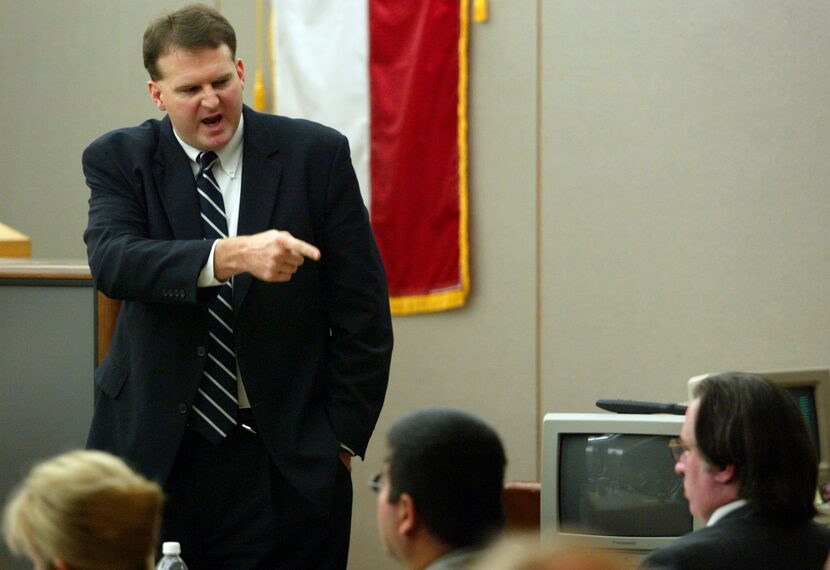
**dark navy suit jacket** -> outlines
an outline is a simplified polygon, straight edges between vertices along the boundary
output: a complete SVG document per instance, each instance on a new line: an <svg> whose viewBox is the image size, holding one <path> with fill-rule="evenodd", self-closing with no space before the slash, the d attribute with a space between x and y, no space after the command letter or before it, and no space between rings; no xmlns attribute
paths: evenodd
<svg viewBox="0 0 830 570"><path fill-rule="evenodd" d="M714 570L757 570L761 569L790 570L822 570L830 548L830 529L810 520L794 524L784 524L754 511L751 507L745 506L729 513L713 525L687 535L670 545L653 552L644 560L643 567L673 570L709 569Z"/></svg>
<svg viewBox="0 0 830 570"><path fill-rule="evenodd" d="M381 410L387 384L393 340L385 275L352 167L346 138L316 123L257 113L245 106L242 183L238 231L241 236L273 228L283 230L320 248L321 261L306 261L288 283L266 283L243 273L235 278L233 327L238 364L261 436L279 471L324 512L329 505L341 442L362 456ZM197 288L197 279L212 246L203 237L194 177L187 157L174 136L169 118L111 132L92 143L83 154L84 175L91 190L88 227L84 235L95 286L107 295L123 301L109 354L95 373L96 403L87 446L116 453L150 478L165 482L181 441L204 364L208 335L207 304L216 288Z"/></svg>

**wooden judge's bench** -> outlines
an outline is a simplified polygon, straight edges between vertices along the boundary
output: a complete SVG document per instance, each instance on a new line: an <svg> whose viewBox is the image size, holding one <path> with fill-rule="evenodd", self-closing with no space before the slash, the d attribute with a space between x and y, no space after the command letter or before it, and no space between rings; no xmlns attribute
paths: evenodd
<svg viewBox="0 0 830 570"><path fill-rule="evenodd" d="M31 255L31 241L29 237L22 233L4 224L0 223L0 258L8 257L11 258L29 258Z"/></svg>

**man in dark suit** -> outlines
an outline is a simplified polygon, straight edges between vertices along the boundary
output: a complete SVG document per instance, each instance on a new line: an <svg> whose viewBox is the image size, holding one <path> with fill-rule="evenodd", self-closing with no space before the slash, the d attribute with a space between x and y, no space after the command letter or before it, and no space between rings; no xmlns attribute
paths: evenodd
<svg viewBox="0 0 830 570"><path fill-rule="evenodd" d="M189 568L344 568L347 560L351 511L350 457L364 454L384 399L392 350L392 330L384 271L358 188L345 136L318 124L257 113L243 106L244 64L235 58L236 38L230 23L213 9L198 5L182 8L151 23L144 34L144 62L151 78L148 84L152 100L167 117L105 134L85 150L82 165L91 194L85 239L95 286L109 296L123 301L110 352L95 374L96 400L88 446L119 454L144 474L163 483L167 498L161 539L179 541Z"/></svg>
<svg viewBox="0 0 830 570"><path fill-rule="evenodd" d="M734 570L768 568L773 569L822 569L830 548L830 530L812 520L816 513L814 502L817 479L817 457L803 418L794 401L784 389L761 377L742 373L728 373L706 377L696 388L694 399L688 409L679 440L673 443L677 460L676 471L684 477L684 489L692 514L706 523L706 527L654 552L645 559L644 566L649 568Z"/></svg>
<svg viewBox="0 0 830 570"><path fill-rule="evenodd" d="M503 529L505 517L502 499L506 461L505 453L499 435L479 418L458 410L439 408L426 408L412 413L398 420L390 429L387 436L389 451L382 471L372 479L372 487L377 493L377 519L380 538L389 553L405 567L414 570L459 570L472 567L484 548Z"/></svg>

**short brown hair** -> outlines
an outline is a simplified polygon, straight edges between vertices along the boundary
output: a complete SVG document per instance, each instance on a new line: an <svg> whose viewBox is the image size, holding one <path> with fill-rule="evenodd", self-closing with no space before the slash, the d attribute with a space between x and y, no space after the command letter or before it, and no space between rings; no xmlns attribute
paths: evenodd
<svg viewBox="0 0 830 570"><path fill-rule="evenodd" d="M235 32L229 21L216 10L201 4L192 4L184 7L158 18L149 24L143 36L143 62L152 80L158 80L162 77L157 65L159 58L170 50L172 45L186 50L193 51L204 48L216 48L226 44L235 60L236 40Z"/></svg>
<svg viewBox="0 0 830 570"><path fill-rule="evenodd" d="M88 450L68 452L36 465L12 495L6 507L3 518L3 530L7 544L13 552L26 554L42 564L50 564L58 558L73 568L92 570L146 570L152 568L155 543L157 539L163 496L160 486L135 473L120 459L105 452Z"/></svg>
<svg viewBox="0 0 830 570"><path fill-rule="evenodd" d="M404 492L413 498L419 515L432 534L442 542L457 548L483 545L504 528L505 517L502 499L506 458L502 443L496 431L477 416L456 409L432 407L415 411L396 421L390 429L387 436L390 452L389 459L389 503L396 503Z"/></svg>

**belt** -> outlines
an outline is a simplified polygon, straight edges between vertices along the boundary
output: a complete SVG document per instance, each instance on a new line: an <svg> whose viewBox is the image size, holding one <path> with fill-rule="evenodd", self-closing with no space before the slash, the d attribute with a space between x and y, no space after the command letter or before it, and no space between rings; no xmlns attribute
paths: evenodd
<svg viewBox="0 0 830 570"><path fill-rule="evenodd" d="M252 412L251 408L240 408L238 411L238 418L239 426L246 431L252 434L257 434L257 427L253 412Z"/></svg>

